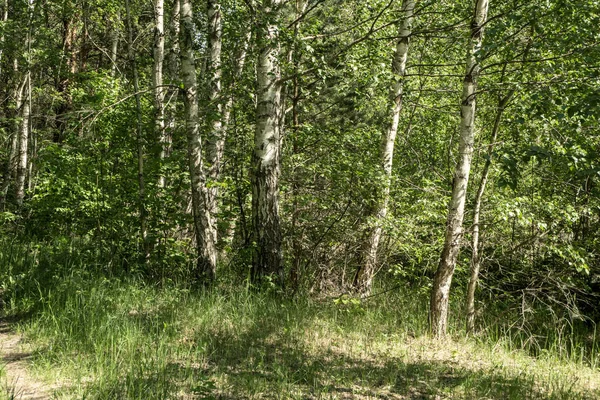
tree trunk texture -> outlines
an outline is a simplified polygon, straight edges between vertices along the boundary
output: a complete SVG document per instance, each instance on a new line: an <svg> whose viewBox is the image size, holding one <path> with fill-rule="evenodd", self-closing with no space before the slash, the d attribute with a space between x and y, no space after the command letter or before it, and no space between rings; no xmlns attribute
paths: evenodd
<svg viewBox="0 0 600 400"><path fill-rule="evenodd" d="M215 218L218 212L218 187L217 183L220 177L221 167L225 144L225 137L223 127L223 108L221 96L221 82L222 70L221 63L222 31L221 8L220 0L208 0L208 7L207 11L208 23L208 51L209 55L208 64L208 75L209 103L207 112L207 116L209 128L208 143L208 179L211 184L208 189L208 208L211 215ZM217 233L216 224L214 224L212 233L214 242L217 243Z"/></svg>
<svg viewBox="0 0 600 400"><path fill-rule="evenodd" d="M466 330L468 334L474 330L475 313L475 291L477 287L481 262L481 257L479 251L480 223L481 206L484 193L487 183L494 150L503 113L511 97L514 92L512 91L504 97L500 98L492 130L491 140L487 152L487 158L482 173L481 178L475 200L473 210L472 251L471 263L470 267L471 273L467 289L466 304Z"/></svg>
<svg viewBox="0 0 600 400"><path fill-rule="evenodd" d="M11 182L16 181L17 169L19 153L19 144L21 133L20 113L22 113L23 99L23 92L27 83L27 76L25 76L21 83L16 84L13 89L11 98L13 98L14 102L12 107L10 107L11 111L12 128L11 145L8 158L3 173L3 178L0 196L0 210L4 210ZM18 75L18 62L15 58L13 65L15 76Z"/></svg>
<svg viewBox="0 0 600 400"><path fill-rule="evenodd" d="M178 91L177 89L170 87L165 90L166 96L166 103L164 109L164 128L160 138L159 171L158 186L162 188L166 187L167 182L163 169L164 161L171 155L173 133L176 126L176 107ZM170 45L166 60L166 73L168 81L172 84L178 84L179 80L180 60L179 38L180 32L180 0L174 0L172 5L171 16L169 27L169 35Z"/></svg>
<svg viewBox="0 0 600 400"><path fill-rule="evenodd" d="M138 203L140 218L140 237L143 248L143 256L145 262L149 261L150 255L150 249L147 232L147 218L145 185L144 168L144 140L142 126L141 96L139 88L139 79L135 52L133 46L134 37L133 32L133 22L131 17L129 0L125 1L128 30L128 41L127 45L129 58L133 76L133 84L135 93L136 109L136 135L138 170Z"/></svg>
<svg viewBox="0 0 600 400"><path fill-rule="evenodd" d="M390 126L382 137L381 160L384 181L381 194L377 201L373 211L374 226L368 234L368 238L363 249L362 260L355 275L353 286L362 296L367 296L371 293L372 282L377 266L377 252L383 229L383 225L387 216L392 174L394 149L402 106L402 98L410 38L412 30L412 25L416 0L404 0L402 7L404 18L399 28L398 41L392 63L392 69L395 79L390 92L392 106Z"/></svg>
<svg viewBox="0 0 600 400"><path fill-rule="evenodd" d="M216 271L217 253L212 233L214 230L212 217L208 205L208 196L202 158L202 140L199 129L198 118L198 98L196 76L196 68L193 49L194 27L191 0L181 0L180 6L181 18L181 36L180 40L181 52L181 75L184 87L184 97L189 164L191 181L192 207L196 237L198 264L197 277L207 283L214 279Z"/></svg>
<svg viewBox="0 0 600 400"><path fill-rule="evenodd" d="M5 45L4 47L5 38L4 31L0 34L0 79L2 76L2 61L4 50ZM4 25L8 20L8 0L4 0L3 2L2 15L2 21Z"/></svg>
<svg viewBox="0 0 600 400"><path fill-rule="evenodd" d="M25 93L25 98L22 105L22 118L20 126L18 142L16 178L15 195L16 202L19 207L23 204L25 193L25 185L28 169L28 148L30 127L31 107L31 74L28 72L25 79L26 81L24 89Z"/></svg>
<svg viewBox="0 0 600 400"><path fill-rule="evenodd" d="M438 337L445 337L447 330L448 311L450 288L458 254L460 249L463 230L462 228L467 190L473 151L475 134L476 90L480 67L476 58L482 44L484 26L487 19L488 0L477 0L471 24L471 42L466 59L466 68L461 99L461 119L460 128L459 159L455 169L451 199L449 204L444 245L439 265L434 277L430 301L430 329L433 336Z"/></svg>
<svg viewBox="0 0 600 400"><path fill-rule="evenodd" d="M281 102L281 73L279 64L280 52L280 44L278 38L278 27L276 22L279 16L282 0L265 0L261 12L262 19L257 37L259 45L257 68L257 87L256 124L252 165L252 208L255 249L251 276L252 282L259 282L263 277L270 276L279 284L283 285L282 251L281 246L282 242L279 209L280 140Z"/></svg>
<svg viewBox="0 0 600 400"><path fill-rule="evenodd" d="M154 0L154 7L155 22L154 33L153 64L153 72L152 76L153 80L154 110L154 136L161 144L161 153L165 135L165 107L164 103L165 97L165 89L163 86L163 72L165 40L164 25L164 4L163 0ZM165 187L165 176L160 171L158 182L159 187Z"/></svg>
<svg viewBox="0 0 600 400"><path fill-rule="evenodd" d="M111 29L110 37L111 43L110 53L111 63L111 77L115 77L118 69L117 66L118 47L119 43L119 32L117 22L113 22Z"/></svg>

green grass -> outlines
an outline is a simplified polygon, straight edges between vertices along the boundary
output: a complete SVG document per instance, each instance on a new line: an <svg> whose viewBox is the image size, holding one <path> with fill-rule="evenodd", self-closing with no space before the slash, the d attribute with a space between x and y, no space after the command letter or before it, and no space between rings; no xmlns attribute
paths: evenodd
<svg viewBox="0 0 600 400"><path fill-rule="evenodd" d="M38 314L22 326L29 340L38 346L34 363L35 370L49 381L61 379L67 382L57 393L66 398L106 399L237 398L326 399L349 398L462 398L555 399L598 398L599 374L590 368L551 357L533 359L521 351L509 351L503 346L463 339L431 340L425 335L425 326L417 316L425 315L423 298L388 296L366 304L336 304L330 300L282 300L276 296L233 289L199 293L173 286L159 289L139 282L99 281L65 283L65 290L50 292Z"/></svg>
<svg viewBox="0 0 600 400"><path fill-rule="evenodd" d="M433 398L470 399L600 399L600 373L589 359L571 351L563 354L551 348L532 357L529 351L510 330L499 330L472 338L463 338L457 307L450 338L442 341L430 339L426 334L427 297L425 291L393 291L361 303L351 299L283 298L273 293L261 293L222 283L216 289L204 292L191 290L180 284L149 285L138 279L119 279L84 268L85 259L77 259L58 265L35 251L10 259L11 267L4 266L15 278L9 281L3 274L5 313L20 318L19 327L35 350L32 360L32 374L50 384L58 383L56 398L93 399L191 399L198 398L241 399L424 399ZM0 265L9 259L0 254Z"/></svg>

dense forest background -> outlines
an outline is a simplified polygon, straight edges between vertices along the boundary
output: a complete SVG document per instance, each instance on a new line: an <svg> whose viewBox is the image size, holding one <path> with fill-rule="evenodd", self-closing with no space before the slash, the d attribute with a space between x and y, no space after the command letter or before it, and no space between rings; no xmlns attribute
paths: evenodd
<svg viewBox="0 0 600 400"><path fill-rule="evenodd" d="M133 279L155 288L177 287L203 291L254 290L281 299L331 299L346 311L359 312L363 304L384 303L395 295L419 304L418 322L437 338L461 332L512 337L510 342L536 356L560 343L565 352L595 364L600 287L600 134L598 120L600 113L600 5L599 1L521 0L432 1L424 0L218 0L196 1L4 0L0 7L0 233L2 242L0 304L6 316L37 315L55 297L67 309L67 293L92 290L105 282ZM401 314L410 312L398 304L388 305Z"/></svg>

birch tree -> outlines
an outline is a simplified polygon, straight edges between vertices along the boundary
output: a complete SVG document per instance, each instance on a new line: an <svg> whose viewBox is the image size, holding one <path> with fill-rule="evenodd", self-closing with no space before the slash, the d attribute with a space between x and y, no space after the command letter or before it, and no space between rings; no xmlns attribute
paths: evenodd
<svg viewBox="0 0 600 400"><path fill-rule="evenodd" d="M160 140L159 164L160 168L158 185L161 187L166 187L166 179L162 169L165 159L171 155L172 137L176 124L176 102L178 90L170 87L166 91L166 103L164 111L165 121ZM180 0L173 0L169 28L169 36L170 44L168 54L166 58L166 71L167 79L172 83L179 81L180 59L179 37L180 33Z"/></svg>
<svg viewBox="0 0 600 400"><path fill-rule="evenodd" d="M467 52L466 65L461 101L461 118L460 127L459 158L455 168L451 198L448 209L444 246L438 268L435 274L430 299L430 325L431 333L438 338L446 335L450 289L463 234L462 228L465 204L473 151L475 133L476 93L480 67L477 57L482 44L484 28L487 19L488 5L488 0L476 0L471 26L470 44Z"/></svg>
<svg viewBox="0 0 600 400"><path fill-rule="evenodd" d="M185 121L188 144L188 150L189 168L191 181L192 207L196 239L197 257L197 275L201 280L210 281L214 279L216 270L217 254L213 235L214 223L208 207L208 192L206 186L206 178L203 167L202 154L202 140L199 129L198 118L198 93L196 75L196 66L193 49L194 35L194 26L191 0L180 0L181 26L180 36L181 56L181 76L183 84L185 111Z"/></svg>
<svg viewBox="0 0 600 400"><path fill-rule="evenodd" d="M25 193L25 185L28 167L28 148L30 128L31 108L31 74L29 71L26 75L24 88L25 96L22 106L21 121L17 144L18 145L17 156L15 195L16 202L18 206L22 206Z"/></svg>
<svg viewBox="0 0 600 400"><path fill-rule="evenodd" d="M0 77L2 77L2 60L4 52L5 42L5 38L4 29L3 29L1 30L0 31ZM3 26L7 24L9 14L8 13L8 0L4 0L3 2L2 13L2 17L1 22Z"/></svg>
<svg viewBox="0 0 600 400"><path fill-rule="evenodd" d="M208 177L211 183L212 183L208 189L208 208L211 215L216 216L218 209L218 186L216 183L220 176L220 171L225 143L225 137L223 127L223 107L221 97L221 83L222 71L221 64L222 30L221 5L220 0L208 0L207 14L208 20L208 69L209 109L207 114L209 122L208 157ZM216 224L212 233L214 242L218 241L217 240Z"/></svg>
<svg viewBox="0 0 600 400"><path fill-rule="evenodd" d="M164 0L154 0L154 11L155 19L154 36L153 59L153 72L152 77L154 101L154 125L155 137L160 141L161 147L164 141L165 131L165 108L164 104L165 94L165 90L163 87L163 74L164 52L165 43L164 22ZM158 183L159 187L165 187L165 178L163 174L159 172L159 179Z"/></svg>
<svg viewBox="0 0 600 400"><path fill-rule="evenodd" d="M279 29L277 22L280 18L283 0L263 0L257 36L259 48L256 70L257 80L256 120L252 165L252 206L254 243L255 247L251 279L255 282L264 276L272 275L279 283L283 282L281 238L281 225L279 211L280 134L281 110L281 92L282 86L279 60L281 52L278 33Z"/></svg>
<svg viewBox="0 0 600 400"><path fill-rule="evenodd" d="M466 329L467 333L473 331L475 318L475 306L474 299L479 277L481 262L481 256L479 250L480 224L481 208L483 197L487 183L492 160L493 153L498 134L503 113L514 91L511 91L507 94L499 99L497 112L494 121L490 143L487 150L487 158L482 173L473 208L473 223L471 244L472 248L472 252L470 269L471 273L467 289L466 302Z"/></svg>
<svg viewBox="0 0 600 400"><path fill-rule="evenodd" d="M381 195L374 209L373 216L375 225L369 233L367 241L363 250L362 262L356 273L353 284L354 288L364 295L368 295L371 290L373 277L377 266L377 252L383 229L383 225L387 216L392 174L394 150L402 105L402 98L404 87L404 78L406 71L406 66L416 0L404 0L402 5L403 19L399 28L398 39L392 63L392 69L395 79L390 90L390 95L392 107L389 127L382 136L381 161L384 182Z"/></svg>
<svg viewBox="0 0 600 400"><path fill-rule="evenodd" d="M7 197L11 183L16 180L17 168L19 153L19 146L21 134L21 127L19 115L22 111L23 101L23 94L27 80L27 74L21 82L17 82L14 86L11 95L12 100L11 113L11 118L13 122L11 125L12 131L10 143L11 143L8 157L3 174L3 180L0 195L0 210L4 210L6 203ZM13 64L13 71L16 77L19 75L18 59L14 59Z"/></svg>

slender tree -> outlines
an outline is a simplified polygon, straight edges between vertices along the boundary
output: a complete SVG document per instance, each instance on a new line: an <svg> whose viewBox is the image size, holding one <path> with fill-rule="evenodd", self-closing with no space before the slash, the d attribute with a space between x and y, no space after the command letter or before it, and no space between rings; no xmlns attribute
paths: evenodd
<svg viewBox="0 0 600 400"><path fill-rule="evenodd" d="M188 152L192 199L192 208L196 238L197 258L197 270L198 278L206 282L214 280L216 271L217 253L213 236L214 224L208 205L208 192L206 186L206 178L203 166L202 155L202 140L199 129L198 118L198 99L196 73L196 66L193 49L194 33L194 27L191 0L181 0L180 4L181 22L181 34L180 38L181 54L181 75L183 84Z"/></svg>
<svg viewBox="0 0 600 400"><path fill-rule="evenodd" d="M160 168L158 185L161 187L166 187L166 179L162 169L165 159L170 156L172 147L172 139L173 133L176 127L176 107L178 90L170 86L166 91L166 103L164 111L165 119L164 127L160 141L160 151L159 158ZM169 36L170 44L168 53L166 59L166 74L167 78L171 83L175 83L179 82L180 63L180 50L179 46L180 24L180 0L173 0L169 26Z"/></svg>
<svg viewBox="0 0 600 400"><path fill-rule="evenodd" d="M488 146L486 161L482 173L474 203L473 210L473 223L471 243L472 247L472 252L470 269L471 273L467 289L466 302L466 330L468 334L474 329L475 313L475 291L477 287L481 262L481 256L479 250L480 224L481 208L483 197L487 183L494 150L498 134L503 113L508 103L514 92L512 90L507 94L499 98L497 111L494 121L490 142Z"/></svg>
<svg viewBox="0 0 600 400"><path fill-rule="evenodd" d="M161 144L161 154L162 152L162 143L164 142L165 130L165 89L163 86L163 72L165 39L164 24L164 0L154 0L154 13L155 19L154 36L153 59L153 72L152 77L154 101L154 136ZM159 178L158 183L159 187L165 187L165 178L163 174L159 172Z"/></svg>
<svg viewBox="0 0 600 400"><path fill-rule="evenodd" d="M381 157L381 163L384 181L381 195L378 199L373 211L374 226L368 234L368 238L363 250L362 261L356 273L353 284L354 288L364 295L368 295L371 290L373 277L377 266L377 252L383 229L383 225L387 216L392 174L394 151L400 116L402 108L402 99L404 87L404 80L415 6L416 0L404 0L402 6L403 18L399 28L398 39L392 63L392 69L394 76L394 81L390 90L390 95L392 107L389 127L382 136Z"/></svg>
<svg viewBox="0 0 600 400"><path fill-rule="evenodd" d="M223 106L221 96L221 84L222 71L221 60L222 38L222 17L220 0L208 0L207 8L208 26L208 78L209 104L207 116L209 121L208 149L208 178L212 183L208 189L208 208L213 218L217 215L218 209L218 185L215 183L219 180L223 155L225 146L225 139L223 117ZM217 234L216 225L213 225L214 230L212 233L214 242L217 242Z"/></svg>
<svg viewBox="0 0 600 400"><path fill-rule="evenodd" d="M11 92L12 105L10 108L12 111L10 115L13 122L11 125L11 144L3 173L3 178L0 196L0 209L4 210L6 203L7 197L11 183L16 180L18 159L19 157L19 145L21 134L21 127L19 114L22 113L23 101L23 94L27 80L27 74L21 82L17 82L14 86ZM15 75L19 74L18 60L15 58L13 62L13 71Z"/></svg>
<svg viewBox="0 0 600 400"><path fill-rule="evenodd" d="M0 29L0 79L2 76L2 61L4 53L5 40L5 36L3 28L1 31ZM8 20L9 13L8 12L8 0L4 0L3 2L2 11L2 20L1 18L2 25L5 25Z"/></svg>
<svg viewBox="0 0 600 400"><path fill-rule="evenodd" d="M488 0L476 0L471 26L471 39L466 59L466 68L461 99L461 111L459 157L454 173L453 185L451 199L449 203L444 245L439 265L434 278L430 301L430 325L431 333L437 337L446 336L450 288L462 239L464 211L475 137L476 90L480 67L477 57L482 44L484 27L487 19L488 5Z"/></svg>
<svg viewBox="0 0 600 400"><path fill-rule="evenodd" d="M31 108L31 73L27 72L25 79L24 92L25 93L22 105L21 121L18 139L16 178L15 195L16 202L18 206L22 206L24 200L25 190L25 185L28 167L28 149L30 128Z"/></svg>
<svg viewBox="0 0 600 400"><path fill-rule="evenodd" d="M117 65L117 61L119 42L120 37L119 36L119 31L118 24L119 16L118 12L114 22L111 24L110 39L111 46L110 49L111 73L111 77L115 77L118 69Z"/></svg>

